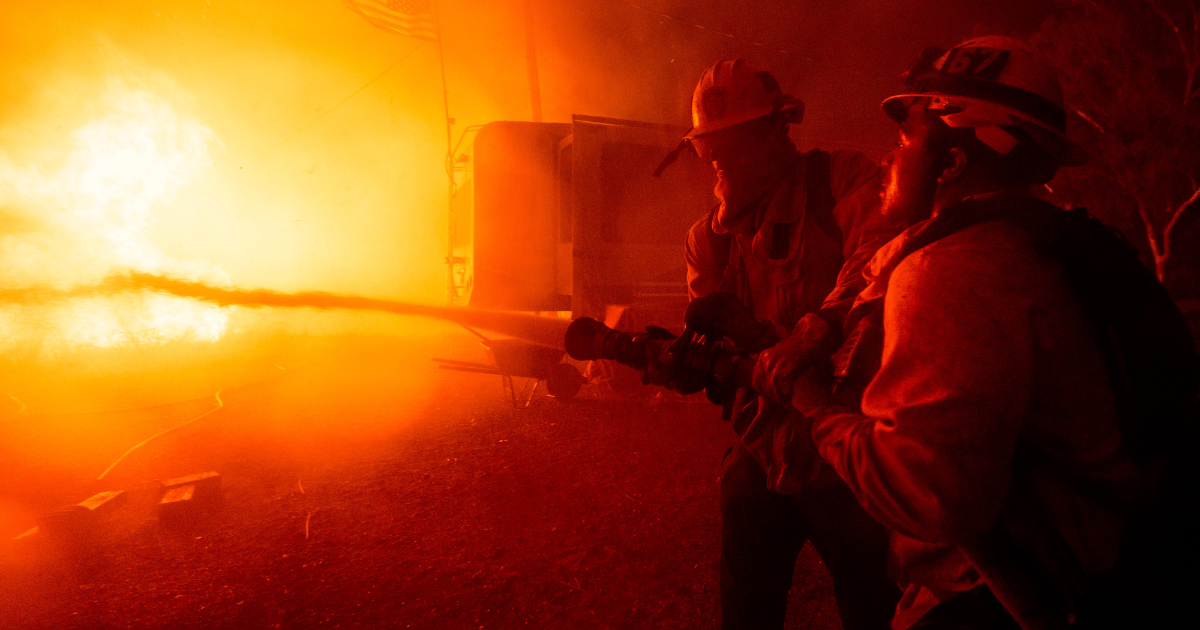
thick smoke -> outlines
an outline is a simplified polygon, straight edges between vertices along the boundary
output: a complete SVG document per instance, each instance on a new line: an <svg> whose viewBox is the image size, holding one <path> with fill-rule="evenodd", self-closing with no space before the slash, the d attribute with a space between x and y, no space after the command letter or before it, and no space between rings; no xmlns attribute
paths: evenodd
<svg viewBox="0 0 1200 630"><path fill-rule="evenodd" d="M903 3L637 0L610 2L598 0L441 0L442 46L378 30L336 2L140 0L116 3L6 3L0 14L0 261L3 290L36 292L98 282L112 273L154 273L219 287L261 287L284 293L320 291L426 304L446 304L447 180L442 54L453 142L463 138L462 204L469 203L470 128L496 120L528 120L532 111L527 56L536 55L544 120L568 123L573 113L687 125L691 90L703 70L719 58L744 57L776 74L783 86L807 101L808 119L794 132L803 147L862 149L875 158L891 143L892 125L878 113L878 101L896 88L899 71L927 44L954 44L981 21L1015 33L1035 27L1043 8L1029 0L1009 4L916 0ZM237 311L155 292L126 292L119 300L95 296L0 306L0 358L20 370L25 360L74 348L127 348L240 335L239 351L252 355L251 333L406 332L392 317L286 309ZM175 130L150 133L151 144L133 142L129 123L169 119ZM95 157L100 180L59 177L81 154ZM87 204L48 189L67 181L95 193ZM116 154L80 148L107 133ZM128 156L169 155L170 161L136 159L130 170ZM116 190L133 202L113 204Z"/></svg>

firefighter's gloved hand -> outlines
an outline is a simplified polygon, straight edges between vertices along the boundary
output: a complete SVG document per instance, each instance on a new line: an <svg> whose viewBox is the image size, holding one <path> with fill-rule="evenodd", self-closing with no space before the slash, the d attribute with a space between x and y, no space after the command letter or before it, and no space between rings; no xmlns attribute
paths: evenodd
<svg viewBox="0 0 1200 630"><path fill-rule="evenodd" d="M730 339L743 353L752 354L777 343L782 336L772 322L760 322L755 319L753 313L733 294L722 292L718 292L695 299L690 302L684 318L686 325L698 333L710 337Z"/></svg>
<svg viewBox="0 0 1200 630"><path fill-rule="evenodd" d="M663 354L648 361L647 365L643 372L642 384L655 384L688 395L706 389L712 378L712 374L698 369L691 360L688 353L692 348L691 342L696 336L689 330L685 330L684 334L672 341L665 349Z"/></svg>
<svg viewBox="0 0 1200 630"><path fill-rule="evenodd" d="M663 362L664 356L649 358L645 367L642 372L642 384L647 385L657 385L662 387L671 388L673 367ZM652 339L661 340L668 340L675 339L675 335L668 330L657 326L649 326L645 329Z"/></svg>
<svg viewBox="0 0 1200 630"><path fill-rule="evenodd" d="M644 385L655 385L668 388L670 387L670 377L669 372L665 364L655 359L650 359L643 370L641 380Z"/></svg>
<svg viewBox="0 0 1200 630"><path fill-rule="evenodd" d="M833 380L831 370L823 369L824 365L819 365L801 374L794 382L791 405L806 418L814 418L825 408L837 404L832 393Z"/></svg>
<svg viewBox="0 0 1200 630"><path fill-rule="evenodd" d="M833 349L833 341L828 324L816 314L810 313L800 320L790 335L778 343L760 352L753 368L752 377L753 388L762 396L785 404L791 404L795 383L802 375L829 358Z"/></svg>

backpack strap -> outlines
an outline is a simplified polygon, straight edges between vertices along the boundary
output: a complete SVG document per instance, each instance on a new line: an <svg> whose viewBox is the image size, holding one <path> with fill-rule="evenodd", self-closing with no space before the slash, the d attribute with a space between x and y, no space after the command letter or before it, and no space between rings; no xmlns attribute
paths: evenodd
<svg viewBox="0 0 1200 630"><path fill-rule="evenodd" d="M792 224L776 224L771 234L770 257L777 260L786 257L795 229L804 229L803 225L811 222L837 242L841 243L844 236L833 215L837 200L834 195L832 181L832 158L830 153L814 148L802 156L805 161L805 205L804 214L799 226ZM723 235L729 239L729 261L724 269L721 290L740 296L741 252L733 242L733 235ZM711 218L719 210L718 206L709 213Z"/></svg>

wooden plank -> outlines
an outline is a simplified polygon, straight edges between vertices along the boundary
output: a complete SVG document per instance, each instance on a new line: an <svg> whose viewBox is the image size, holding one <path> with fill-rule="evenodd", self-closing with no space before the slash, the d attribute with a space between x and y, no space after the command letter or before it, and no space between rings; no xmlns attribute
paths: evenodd
<svg viewBox="0 0 1200 630"><path fill-rule="evenodd" d="M88 509L96 518L106 518L126 504L128 497L127 493L123 490L114 490L99 493L80 503L78 505Z"/></svg>
<svg viewBox="0 0 1200 630"><path fill-rule="evenodd" d="M159 504L168 504L172 503L192 501L195 497L197 486L190 484L181 486L175 487L166 492L162 498Z"/></svg>
<svg viewBox="0 0 1200 630"><path fill-rule="evenodd" d="M43 515L39 519L39 529L52 537L72 537L84 534L98 522L109 517L126 504L129 495L123 490L101 492L77 504L63 507Z"/></svg>
<svg viewBox="0 0 1200 630"><path fill-rule="evenodd" d="M197 499L197 484L188 484L174 487L166 491L158 505L159 524L166 527L184 527L193 523L198 512Z"/></svg>
<svg viewBox="0 0 1200 630"><path fill-rule="evenodd" d="M171 479L162 482L162 492L165 494L176 488L186 486L194 486L194 492L197 499L202 500L210 500L215 499L220 495L221 481L221 475L214 471L200 473Z"/></svg>

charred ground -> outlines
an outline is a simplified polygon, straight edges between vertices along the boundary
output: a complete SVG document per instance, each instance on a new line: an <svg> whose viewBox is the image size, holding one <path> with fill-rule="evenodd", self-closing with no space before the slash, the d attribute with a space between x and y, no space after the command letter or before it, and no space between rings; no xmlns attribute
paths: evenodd
<svg viewBox="0 0 1200 630"><path fill-rule="evenodd" d="M33 426L89 422L145 434L211 407L212 398L99 415L9 414L4 420L3 495L35 514L112 487L130 489L130 503L93 539L86 552L72 557L38 543L8 547L0 564L0 614L6 628L275 628L340 627L391 628L716 628L719 466L728 432L715 406L649 396L633 399L582 399L564 403L538 395L528 409L515 409L503 398L498 377L437 371L420 350L390 340L341 338L292 356L295 365L272 377L225 390L223 410L137 450L101 484L89 479L121 450L101 442L98 454L79 444L57 458ZM213 469L223 474L223 505L188 529L163 529L154 517L155 479ZM793 594L790 628L838 628L828 575L810 549L805 550ZM471 340L459 337L450 343L466 349Z"/></svg>

